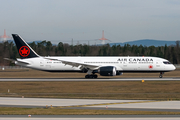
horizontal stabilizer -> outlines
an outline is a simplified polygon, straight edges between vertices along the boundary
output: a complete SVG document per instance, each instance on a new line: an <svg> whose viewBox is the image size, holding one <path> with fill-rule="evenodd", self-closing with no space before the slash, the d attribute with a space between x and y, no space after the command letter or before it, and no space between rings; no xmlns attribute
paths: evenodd
<svg viewBox="0 0 180 120"><path fill-rule="evenodd" d="M3 59L13 62L11 63L16 63L17 65L17 63L21 64L25 64L26 65L31 64L29 63L24 61L20 61L20 60L21 59L17 60L6 58Z"/></svg>
<svg viewBox="0 0 180 120"><path fill-rule="evenodd" d="M11 63L15 63L16 60L7 58L5 58L3 59L13 62Z"/></svg>

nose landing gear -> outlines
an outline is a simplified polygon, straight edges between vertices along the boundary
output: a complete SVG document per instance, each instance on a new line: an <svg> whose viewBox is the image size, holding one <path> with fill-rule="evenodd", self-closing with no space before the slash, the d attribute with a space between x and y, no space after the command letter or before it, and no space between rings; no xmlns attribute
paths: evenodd
<svg viewBox="0 0 180 120"><path fill-rule="evenodd" d="M162 78L164 73L165 72L160 72L159 78Z"/></svg>

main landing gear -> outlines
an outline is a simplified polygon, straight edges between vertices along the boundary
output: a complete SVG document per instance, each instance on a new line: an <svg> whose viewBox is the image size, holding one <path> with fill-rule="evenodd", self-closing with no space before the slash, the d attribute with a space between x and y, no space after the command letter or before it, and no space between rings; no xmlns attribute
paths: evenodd
<svg viewBox="0 0 180 120"><path fill-rule="evenodd" d="M164 73L165 72L160 72L159 78L162 78Z"/></svg>
<svg viewBox="0 0 180 120"><path fill-rule="evenodd" d="M93 74L89 75L88 73L85 77L86 78L97 78L98 76L99 75Z"/></svg>
<svg viewBox="0 0 180 120"><path fill-rule="evenodd" d="M94 73L97 73L89 69L87 72L87 76L86 74L85 78L97 78L99 76Z"/></svg>

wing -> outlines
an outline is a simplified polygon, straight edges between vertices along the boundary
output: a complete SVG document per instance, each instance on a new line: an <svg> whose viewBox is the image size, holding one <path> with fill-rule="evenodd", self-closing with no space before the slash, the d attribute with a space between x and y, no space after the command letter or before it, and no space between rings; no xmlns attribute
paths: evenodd
<svg viewBox="0 0 180 120"><path fill-rule="evenodd" d="M82 63L84 62L71 61L58 59L48 58L44 58L50 60L61 61L63 64L68 65L75 67L79 67L80 69L87 68L93 70L95 70L99 68L100 66L92 64Z"/></svg>

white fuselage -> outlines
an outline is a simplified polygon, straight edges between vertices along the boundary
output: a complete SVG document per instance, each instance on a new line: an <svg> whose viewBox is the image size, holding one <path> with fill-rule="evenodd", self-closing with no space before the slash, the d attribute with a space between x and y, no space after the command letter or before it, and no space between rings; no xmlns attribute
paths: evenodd
<svg viewBox="0 0 180 120"><path fill-rule="evenodd" d="M154 57L121 57L115 56L117 57L39 57L24 59L18 59L18 60L15 64L19 65L35 69L46 71L81 71L80 66L74 66L62 63L61 60L66 61L70 61L84 64L93 65L100 66L98 67L105 66L112 66L116 67L116 70L124 72L166 72L175 70L175 66L172 64L164 64L169 61L167 60L162 58ZM24 64L20 63L22 62L26 62L30 64ZM54 59L55 60L50 60L50 59ZM17 62L19 61L21 61L21 62Z"/></svg>

